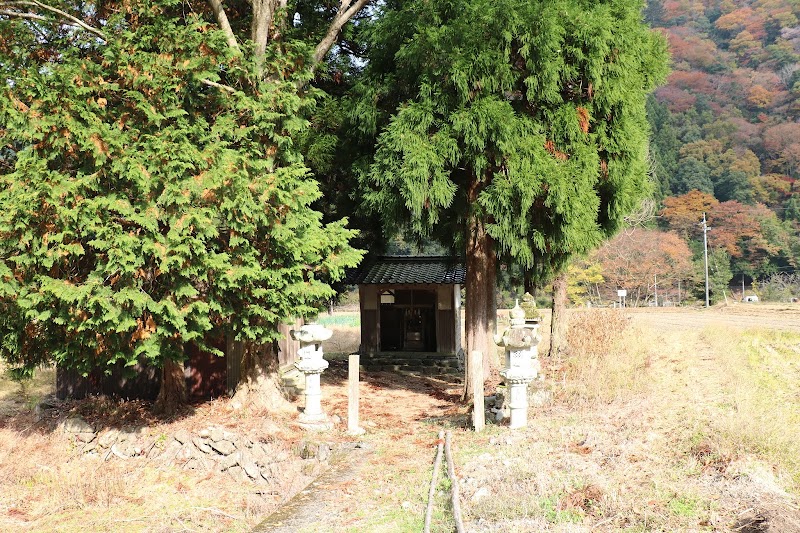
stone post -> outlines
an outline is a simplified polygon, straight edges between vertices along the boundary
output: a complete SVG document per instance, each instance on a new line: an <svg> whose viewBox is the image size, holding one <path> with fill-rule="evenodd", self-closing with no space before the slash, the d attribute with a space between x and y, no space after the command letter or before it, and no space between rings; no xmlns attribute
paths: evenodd
<svg viewBox="0 0 800 533"><path fill-rule="evenodd" d="M323 357L322 342L331 337L332 331L316 323L302 325L298 330L290 330L291 337L300 343L300 348L298 352L300 359L295 363L295 367L305 375L305 406L304 411L299 418L302 427L307 429L326 430L332 427L321 407L321 392L320 379L321 373L330 365Z"/></svg>
<svg viewBox="0 0 800 533"><path fill-rule="evenodd" d="M348 435L360 435L366 431L359 426L359 386L360 364L359 362L360 354L357 352L349 355L348 364Z"/></svg>
<svg viewBox="0 0 800 533"><path fill-rule="evenodd" d="M536 378L540 369L540 364L538 358L538 347L541 337L538 333L538 323L526 323L524 310L520 308L518 302L510 314L510 327L501 335L495 335L496 344L505 348L505 367L500 373L505 379L509 392L510 428L515 429L527 426L527 412L528 406L527 385Z"/></svg>

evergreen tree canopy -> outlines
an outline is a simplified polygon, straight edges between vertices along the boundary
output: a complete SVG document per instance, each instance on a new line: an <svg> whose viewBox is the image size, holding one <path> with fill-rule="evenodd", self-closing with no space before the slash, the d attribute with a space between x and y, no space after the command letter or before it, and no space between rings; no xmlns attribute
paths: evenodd
<svg viewBox="0 0 800 533"><path fill-rule="evenodd" d="M666 43L641 22L641 2L628 0L594 2L574 0L523 3L503 1L411 2L385 12L374 30L365 98L358 110L364 128L379 133L375 162L365 182L372 190L367 198L391 228L403 224L419 235L437 235L447 242L464 236L464 221L471 216L487 221L487 232L496 240L500 254L530 267L536 255L583 252L617 229L624 217L649 190L647 183L648 126L645 115L645 96L666 74Z"/></svg>
<svg viewBox="0 0 800 533"><path fill-rule="evenodd" d="M467 253L466 320L467 350L481 350L486 358L493 348L487 333L493 316L495 263L497 259L557 271L571 254L584 252L615 231L644 194L648 194L648 124L645 113L645 97L666 74L666 41L643 24L639 0L557 0L522 2L507 0L451 0L440 2L414 1L387 5L372 33L366 76L356 114L363 131L377 136L374 162L363 180L371 207L382 214L388 230L404 227L421 237L432 236Z"/></svg>
<svg viewBox="0 0 800 533"><path fill-rule="evenodd" d="M173 0L129 4L104 20L102 32L84 32L59 53L28 65L11 57L13 37L27 35L24 18L3 22L5 44L0 62L17 61L21 68L7 73L0 97L0 143L7 149L0 171L0 329L2 356L18 367L29 368L48 358L84 372L121 362L131 366L140 358L157 365L183 359L183 345L189 341L215 353L205 342L209 331L266 342L277 338L276 322L312 312L333 293L326 280L335 280L361 256L347 244L353 233L342 220L325 225L311 205L321 195L292 139L308 128L304 115L315 102L315 91L297 91L310 72L299 67L312 52L301 44L273 43L265 48L264 76L252 76L253 66L231 46L228 37Z"/></svg>

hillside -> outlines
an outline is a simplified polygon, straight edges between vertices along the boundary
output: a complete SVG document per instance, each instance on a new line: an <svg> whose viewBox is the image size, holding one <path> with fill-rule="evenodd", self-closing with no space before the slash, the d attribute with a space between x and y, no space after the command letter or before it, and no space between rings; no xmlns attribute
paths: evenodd
<svg viewBox="0 0 800 533"><path fill-rule="evenodd" d="M658 198L679 197L695 189L708 194L727 211L738 211L741 224L756 230L768 240L759 261L737 261L737 251L723 245L734 260L733 271L755 277L796 269L798 229L800 225L800 117L800 30L798 23L800 3L789 0L679 1L650 0L644 14L652 26L663 31L670 44L673 70L666 85L658 89L650 103L650 118L653 129L652 151ZM694 211L713 210L713 206L699 205ZM758 208L759 204L768 207L770 214ZM729 225L729 217L717 227Z"/></svg>

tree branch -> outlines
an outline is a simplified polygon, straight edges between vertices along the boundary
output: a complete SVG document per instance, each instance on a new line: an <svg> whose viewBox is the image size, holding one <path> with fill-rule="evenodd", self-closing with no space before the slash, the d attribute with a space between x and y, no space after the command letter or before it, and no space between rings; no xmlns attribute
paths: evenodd
<svg viewBox="0 0 800 533"><path fill-rule="evenodd" d="M343 26L359 11L371 0L358 0L350 6L351 0L341 0L339 11L330 25L326 34L317 46L313 55L313 63L316 64L322 61L322 60L336 41Z"/></svg>
<svg viewBox="0 0 800 533"><path fill-rule="evenodd" d="M209 3L222 30L226 36L227 42L230 47L236 51L240 50L238 43L231 27L223 6L221 0L208 0Z"/></svg>
<svg viewBox="0 0 800 533"><path fill-rule="evenodd" d="M67 21L65 23L72 26L79 27L93 34L101 39L105 42L107 38L104 32L84 22L78 18L66 12L38 1L39 0L14 0L16 1L0 2L0 7L12 7L20 6L37 7L55 14ZM0 14L6 15L12 17L25 18L35 20L47 21L46 17L32 13L27 13L4 10Z"/></svg>
<svg viewBox="0 0 800 533"><path fill-rule="evenodd" d="M236 92L234 88L226 85L215 82L206 78L200 80L203 84L220 89L229 93L232 94Z"/></svg>
<svg viewBox="0 0 800 533"><path fill-rule="evenodd" d="M11 11L3 9L0 9L0 15L3 15L15 18L20 18L33 20L40 21L47 21L50 20L41 15L36 14L32 13Z"/></svg>

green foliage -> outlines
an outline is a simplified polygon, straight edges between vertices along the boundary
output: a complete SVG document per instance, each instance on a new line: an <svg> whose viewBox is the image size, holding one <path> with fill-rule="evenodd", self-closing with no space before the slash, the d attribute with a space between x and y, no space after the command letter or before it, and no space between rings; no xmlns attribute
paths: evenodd
<svg viewBox="0 0 800 533"><path fill-rule="evenodd" d="M597 285L604 283L605 280L603 276L601 264L595 261L587 261L570 263L567 271L568 275L567 295L571 303L579 305L585 303L588 294L594 290Z"/></svg>
<svg viewBox="0 0 800 533"><path fill-rule="evenodd" d="M794 194L786 201L784 211L784 219L790 221L794 221L796 224L800 223L800 194Z"/></svg>
<svg viewBox="0 0 800 533"><path fill-rule="evenodd" d="M790 302L797 298L800 298L800 273L776 273L761 281L754 281L753 288L756 292L761 300L766 301Z"/></svg>
<svg viewBox="0 0 800 533"><path fill-rule="evenodd" d="M695 190L706 193L714 193L714 187L711 178L711 169L703 162L698 160L693 157L689 157L680 161L677 168L675 179L672 185L674 192L682 194Z"/></svg>
<svg viewBox="0 0 800 533"><path fill-rule="evenodd" d="M0 97L1 144L13 148L13 163L0 170L0 337L2 356L25 370L46 359L85 372L119 363L132 366L139 359L159 366L165 359L182 360L187 341L215 353L205 342L208 331L267 342L277 337L276 323L289 317L309 314L334 293L325 280L336 280L361 257L348 243L353 234L341 220L322 225L321 214L309 206L321 196L293 140L308 127L304 116L315 105L315 91L298 92L296 84L305 71L287 68L302 61L309 51L296 44L268 49L270 76L246 92L236 80L250 80L251 64L228 49L224 37L195 16L171 15L178 3L165 0L126 14L111 15L104 27L106 42L90 37L81 45L60 50L58 60L10 74ZM204 83L221 81L221 75L238 87L232 93Z"/></svg>
<svg viewBox="0 0 800 533"><path fill-rule="evenodd" d="M346 314L338 313L336 314L319 316L318 321L321 324L325 326L350 327L356 328L360 326L360 317L358 313L350 313Z"/></svg>
<svg viewBox="0 0 800 533"><path fill-rule="evenodd" d="M694 517L698 515L699 509L698 510L699 504L698 500L690 496L677 496L677 495L669 500L668 505L670 512L677 516L686 517Z"/></svg>
<svg viewBox="0 0 800 533"><path fill-rule="evenodd" d="M372 53L354 113L367 134L379 134L373 166L363 177L368 205L382 216L390 233L404 226L423 239L431 236L463 250L465 221L472 216L485 221L503 259L530 268L536 264L556 268L570 255L590 249L619 228L623 219L649 191L647 140L649 129L645 116L645 96L666 73L665 41L641 24L640 2L627 0L592 2L573 0L525 3L502 1L413 2L398 10L388 6L372 35Z"/></svg>
<svg viewBox="0 0 800 533"><path fill-rule="evenodd" d="M671 194L671 181L677 169L677 159L680 142L672 122L671 114L667 108L650 95L647 100L647 116L650 123L652 133L650 145L650 151L653 162L653 172L657 186L655 193L656 198L660 199ZM658 2L650 2L651 6Z"/></svg>
<svg viewBox="0 0 800 533"><path fill-rule="evenodd" d="M718 303L724 300L726 294L730 293L729 284L733 276L729 254L722 248L710 248L708 252L709 299L712 304ZM696 294L702 299L704 299L705 286L704 259L702 256L695 263L695 268L696 272L695 277L698 283L696 287Z"/></svg>

